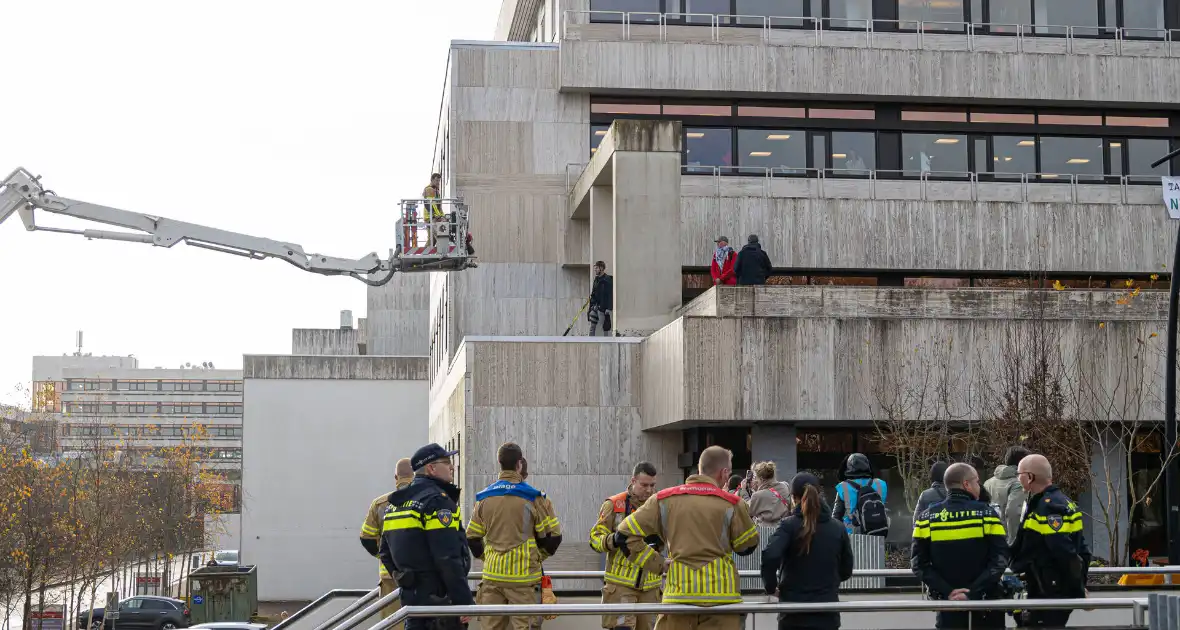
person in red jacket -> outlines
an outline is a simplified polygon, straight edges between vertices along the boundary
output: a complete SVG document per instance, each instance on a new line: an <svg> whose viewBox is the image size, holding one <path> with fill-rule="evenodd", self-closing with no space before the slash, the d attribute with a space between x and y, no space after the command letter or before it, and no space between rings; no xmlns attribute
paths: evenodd
<svg viewBox="0 0 1180 630"><path fill-rule="evenodd" d="M734 271L737 255L733 248L729 246L728 237L722 235L715 241L716 247L711 265L711 274L715 285L737 285L737 279Z"/></svg>

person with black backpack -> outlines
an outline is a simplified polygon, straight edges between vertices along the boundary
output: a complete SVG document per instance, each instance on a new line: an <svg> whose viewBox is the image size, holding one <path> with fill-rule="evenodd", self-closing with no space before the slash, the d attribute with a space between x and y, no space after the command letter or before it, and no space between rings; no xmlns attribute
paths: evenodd
<svg viewBox="0 0 1180 630"><path fill-rule="evenodd" d="M889 523L886 507L888 488L884 481L875 477L868 457L860 453L853 453L845 461L844 469L840 473L841 482L836 486L836 498L833 508L833 519L842 520L848 533L886 537L888 533Z"/></svg>

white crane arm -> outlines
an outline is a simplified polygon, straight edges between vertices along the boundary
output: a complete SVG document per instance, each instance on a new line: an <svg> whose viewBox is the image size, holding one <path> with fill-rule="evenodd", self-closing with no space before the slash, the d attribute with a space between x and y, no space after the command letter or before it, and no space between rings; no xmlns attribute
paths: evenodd
<svg viewBox="0 0 1180 630"><path fill-rule="evenodd" d="M461 269L475 265L464 247L458 249L451 247L444 255L434 251L411 260L391 254L387 261L373 252L357 260L306 253L300 245L256 237L151 215L147 215L61 197L43 188L38 178L21 167L0 182L0 225L15 212L19 214L27 230L76 234L91 239L115 240L145 243L160 247L169 248L181 242L194 246L255 259L278 258L306 271L326 275L348 275L372 285L385 284L396 271ZM38 226L33 213L37 210L128 229L134 231L76 230ZM466 209L462 213L462 228L466 227ZM409 229L417 229L417 224L411 223Z"/></svg>

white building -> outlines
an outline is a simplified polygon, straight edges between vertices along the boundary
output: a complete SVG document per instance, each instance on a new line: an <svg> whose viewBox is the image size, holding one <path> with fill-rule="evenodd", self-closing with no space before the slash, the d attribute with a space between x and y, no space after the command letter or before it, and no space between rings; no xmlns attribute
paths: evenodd
<svg viewBox="0 0 1180 630"><path fill-rule="evenodd" d="M153 449L181 444L187 436L198 436L211 468L220 470L234 486L240 486L242 443L242 371L205 368L140 368L136 357L69 355L33 357L34 407L38 412L60 414L56 443L57 451L86 451L100 438L120 439L129 452L149 454Z"/></svg>

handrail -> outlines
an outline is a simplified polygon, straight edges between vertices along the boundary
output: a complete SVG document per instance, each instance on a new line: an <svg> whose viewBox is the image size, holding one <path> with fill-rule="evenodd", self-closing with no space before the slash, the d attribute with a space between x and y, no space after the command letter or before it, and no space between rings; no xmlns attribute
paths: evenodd
<svg viewBox="0 0 1180 630"><path fill-rule="evenodd" d="M378 598L380 591L380 587L370 590L366 596L360 598L322 623L316 626L315 630L326 630L333 627L373 600Z"/></svg>
<svg viewBox="0 0 1180 630"><path fill-rule="evenodd" d="M908 600L852 601L809 603L751 603L731 604L706 608L711 615L728 614L846 612L925 612L983 610L1078 610L1093 610L1132 609L1133 625L1142 626L1148 600L1141 598L1105 598L1101 599L1021 599L950 601L946 600ZM472 606L405 606L395 614L372 626L369 630L386 630L410 617L430 617L521 616L679 614L701 614L703 607L683 604L587 604L572 604L476 605Z"/></svg>
<svg viewBox="0 0 1180 630"><path fill-rule="evenodd" d="M815 31L814 46L823 45L823 33L865 33L868 47L873 48L875 37L882 34L915 35L916 49L926 49L926 37L958 36L965 40L967 51L977 50L979 36L1015 40L1015 52L1026 52L1026 41L1064 39L1066 43L1063 51L1049 49L1036 52L1063 54L1076 54L1077 41L1114 41L1113 53L1100 46L1087 50L1088 54L1123 55L1126 42L1162 43L1165 57L1176 57L1180 51L1174 44L1180 29L1086 25L1029 24L942 20L884 19L873 17L852 19L831 17L672 12L566 9L563 13L561 30L564 39L570 25L591 24L616 24L622 26L623 41L631 40L632 25L656 27L659 41L668 41L668 26L686 26L709 27L710 42L721 42L721 28L760 28L763 32L763 43L772 44L771 32L778 30ZM877 25L893 25L890 30L884 31ZM801 45L800 41L792 41L790 45Z"/></svg>
<svg viewBox="0 0 1180 630"><path fill-rule="evenodd" d="M378 593L378 589L367 591L359 589L333 589L324 594L306 606L297 611L292 615L272 627L271 630L279 630L305 617L328 602L332 600L344 597L359 596L363 601L366 597L370 598L374 596Z"/></svg>
<svg viewBox="0 0 1180 630"><path fill-rule="evenodd" d="M351 630L362 623L377 612L400 599L400 588L396 588L390 593L382 597L375 602L350 617L341 624L336 630Z"/></svg>

